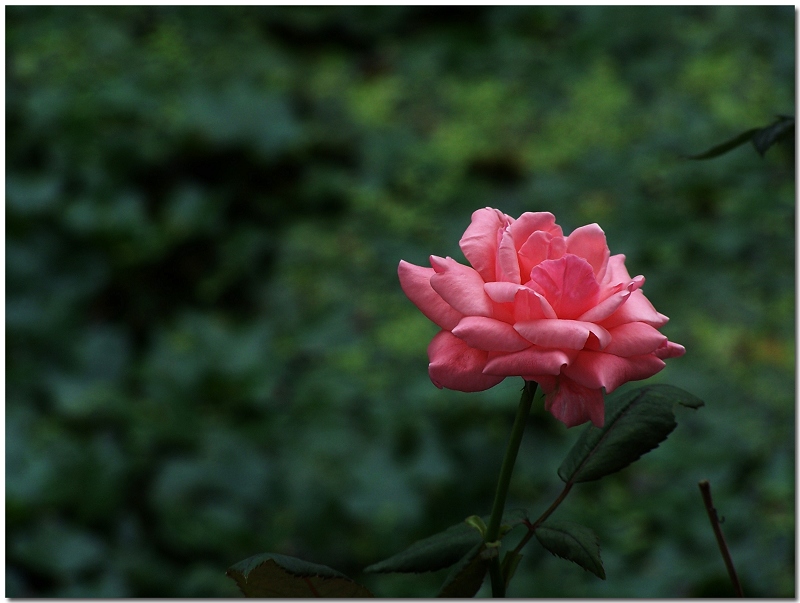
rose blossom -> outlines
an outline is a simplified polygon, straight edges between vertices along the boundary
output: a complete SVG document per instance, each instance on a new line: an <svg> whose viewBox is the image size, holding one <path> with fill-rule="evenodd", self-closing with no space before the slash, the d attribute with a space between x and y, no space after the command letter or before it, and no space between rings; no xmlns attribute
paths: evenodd
<svg viewBox="0 0 800 603"><path fill-rule="evenodd" d="M551 212L526 212L516 220L493 208L474 211L471 223L460 240L460 247L472 268L449 258L430 256L431 269L400 261L398 273L403 292L428 318L442 328L428 346L430 378L437 387L469 392L485 390L514 375L538 383L546 395L545 408L569 427L591 420L598 427L604 424L603 388L608 394L627 381L649 378L665 366L663 359L684 355L685 347L671 342L657 330L669 320L657 311L640 290L645 281L644 276L629 277L622 254L610 256L604 232L596 223L581 227L565 237Z"/></svg>

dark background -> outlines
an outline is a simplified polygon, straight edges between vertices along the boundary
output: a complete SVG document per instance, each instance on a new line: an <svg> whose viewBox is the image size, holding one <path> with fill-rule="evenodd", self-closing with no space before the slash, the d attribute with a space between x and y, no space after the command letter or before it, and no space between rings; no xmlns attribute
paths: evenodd
<svg viewBox="0 0 800 603"><path fill-rule="evenodd" d="M225 568L255 553L272 551L336 567L384 596L433 596L445 575L368 576L360 569L489 506L522 381L513 378L482 394L439 391L428 381L426 347L436 329L401 293L395 271L400 258L422 265L430 254L462 258L457 243L475 209L492 205L515 217L524 211L552 211L566 231L596 221L605 229L613 253L626 253L629 272L647 276L646 293L657 309L673 319L662 331L688 351L651 380L681 386L707 401L705 409L679 411L679 427L661 447L616 476L576 487L554 517L579 521L598 532L608 579L604 582L530 543L509 596L695 597L732 595L696 484L708 477L747 596L794 597L794 555L794 148L773 147L762 160L749 145L706 163L681 158L794 110L794 10L790 7L553 8L533 7L48 8L10 7L6 9L6 596L238 596ZM537 516L561 490L555 470L577 436L538 407L531 415L510 493L509 507L527 507Z"/></svg>

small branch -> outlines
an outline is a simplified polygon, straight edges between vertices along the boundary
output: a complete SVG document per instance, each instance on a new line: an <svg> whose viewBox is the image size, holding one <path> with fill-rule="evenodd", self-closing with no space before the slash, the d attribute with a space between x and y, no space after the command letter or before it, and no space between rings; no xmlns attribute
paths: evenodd
<svg viewBox="0 0 800 603"><path fill-rule="evenodd" d="M515 554L519 554L522 549L530 540L534 535L536 530L556 509L563 501L566 497L574 484L571 481L566 483L565 487L560 494L545 512L536 520L532 523L526 522L528 532L519 543L512 553Z"/></svg>
<svg viewBox="0 0 800 603"><path fill-rule="evenodd" d="M320 594L311 581L308 577L304 577L303 579L306 583L315 598L321 598Z"/></svg>
<svg viewBox="0 0 800 603"><path fill-rule="evenodd" d="M561 493L558 497L551 505L530 527L531 530L534 530L540 526L556 509L563 501L566 497L574 484L572 481L568 481Z"/></svg>
<svg viewBox="0 0 800 603"><path fill-rule="evenodd" d="M744 597L743 591L740 583L728 548L721 530L719 518L713 504L711 495L710 484L708 480L703 480L698 483L705 506L720 550L732 583L738 597Z"/></svg>

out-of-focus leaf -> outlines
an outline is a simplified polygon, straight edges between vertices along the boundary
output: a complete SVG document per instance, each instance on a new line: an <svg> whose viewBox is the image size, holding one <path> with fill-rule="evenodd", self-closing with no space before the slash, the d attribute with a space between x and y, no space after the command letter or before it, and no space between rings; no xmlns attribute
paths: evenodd
<svg viewBox="0 0 800 603"><path fill-rule="evenodd" d="M416 542L403 551L385 560L367 567L365 572L380 573L398 572L407 573L419 573L439 570L451 566L464 556L477 544L482 543L482 536L478 528L465 520L436 534ZM528 513L524 510L510 510L504 514L501 524L501 538L511 529L526 519ZM481 521L487 521L489 517L484 517ZM469 519L475 522L472 515Z"/></svg>
<svg viewBox="0 0 800 603"><path fill-rule="evenodd" d="M752 128L724 142L714 146L707 150L701 153L687 156L688 159L697 160L701 160L714 158L726 153L735 148L752 140L754 136L759 130L758 128Z"/></svg>
<svg viewBox="0 0 800 603"><path fill-rule="evenodd" d="M523 556L520 554L513 551L508 551L505 556L501 565L501 571L506 587L507 588L516 571L517 568Z"/></svg>
<svg viewBox="0 0 800 603"><path fill-rule="evenodd" d="M558 469L558 474L564 482L576 483L594 480L623 469L646 453L659 445L676 426L673 407L677 404L695 409L705 404L693 395L679 388L664 384L655 384L622 393L617 393L607 397L605 403L605 425L601 428L590 425L583 432Z"/></svg>
<svg viewBox="0 0 800 603"><path fill-rule="evenodd" d="M557 556L574 562L586 570L592 572L600 578L605 580L605 573L600 555L600 549L597 537L591 529L572 522L548 522L536 529L535 534L536 538L548 551Z"/></svg>
<svg viewBox="0 0 800 603"><path fill-rule="evenodd" d="M454 564L476 545L482 542L481 535L475 527L463 522L448 528L444 531L416 542L403 551L385 560L365 568L366 572L380 573L395 572L411 572L415 573L433 571L445 568Z"/></svg>
<svg viewBox="0 0 800 603"><path fill-rule="evenodd" d="M450 571L437 597L448 598L472 598L480 588L488 570L491 557L487 555L490 551L482 541L470 549ZM492 552L497 555L496 548Z"/></svg>
<svg viewBox="0 0 800 603"><path fill-rule="evenodd" d="M334 598L358 598L374 596L370 591L341 573L329 567L278 554L266 553L247 558L228 569L227 575L236 581L243 594L248 597L267 598L306 598L311 597Z"/></svg>
<svg viewBox="0 0 800 603"><path fill-rule="evenodd" d="M754 146L761 156L763 157L765 153L772 145L781 140L789 139L789 137L794 138L795 122L794 117L786 116L779 116L778 120L768 126L760 129L753 135L752 140Z"/></svg>
<svg viewBox="0 0 800 603"><path fill-rule="evenodd" d="M770 125L760 128L753 128L745 131L738 135L699 154L687 156L688 159L697 160L710 159L722 155L747 142L751 142L759 154L763 157L767 150L778 141L787 139L794 136L795 118L791 116L778 116L777 120Z"/></svg>

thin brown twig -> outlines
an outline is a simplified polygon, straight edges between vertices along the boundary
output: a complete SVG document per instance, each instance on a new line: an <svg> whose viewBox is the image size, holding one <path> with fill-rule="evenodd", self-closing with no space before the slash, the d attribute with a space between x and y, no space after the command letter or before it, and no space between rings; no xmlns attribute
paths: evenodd
<svg viewBox="0 0 800 603"><path fill-rule="evenodd" d="M512 555L517 555L531 539L535 533L536 529L551 515L566 497L573 486L573 482L569 481L558 497L540 517L532 523L526 521L525 524L528 529L528 533L522 539L514 550Z"/></svg>
<svg viewBox="0 0 800 603"><path fill-rule="evenodd" d="M321 598L321 595L308 577L303 577L304 580L311 591L314 597L319 598Z"/></svg>
<svg viewBox="0 0 800 603"><path fill-rule="evenodd" d="M740 583L728 548L721 529L720 522L716 509L714 508L711 495L710 484L708 480L703 480L698 483L705 506L720 550L732 583L738 597L744 597L743 591Z"/></svg>

